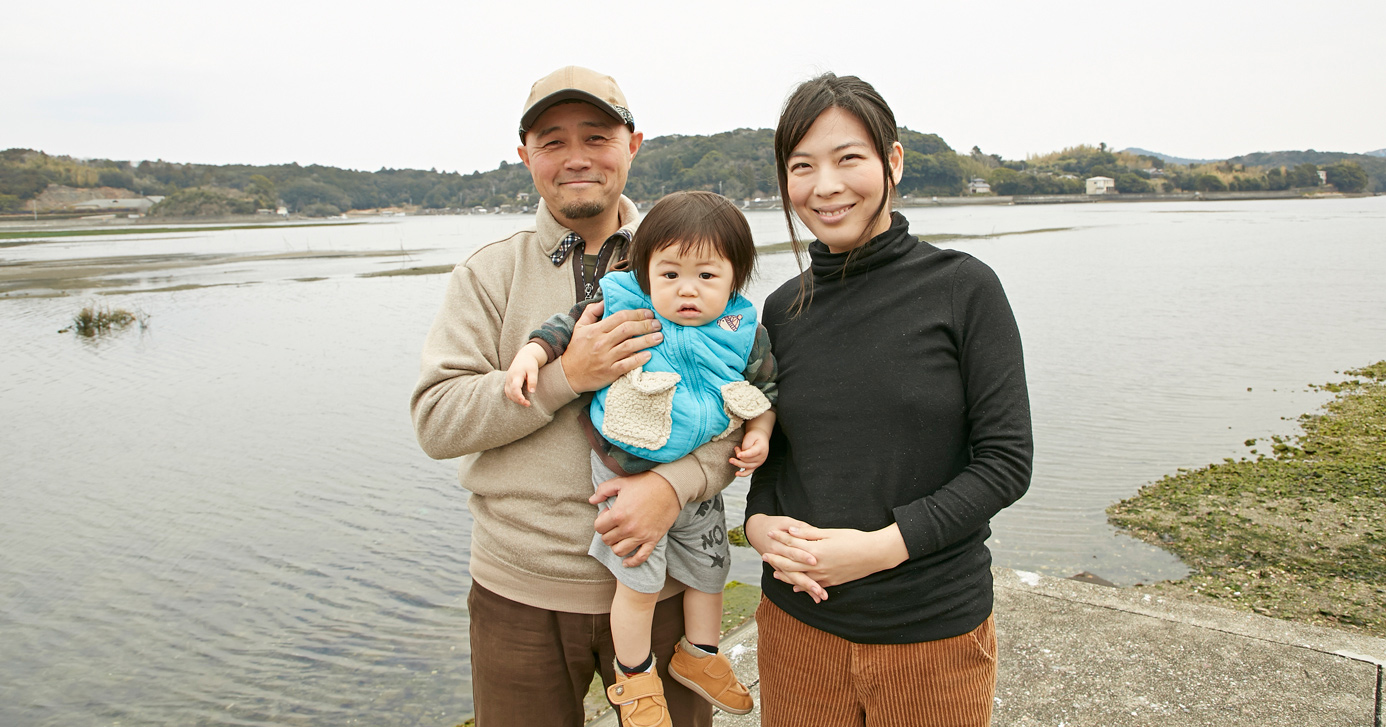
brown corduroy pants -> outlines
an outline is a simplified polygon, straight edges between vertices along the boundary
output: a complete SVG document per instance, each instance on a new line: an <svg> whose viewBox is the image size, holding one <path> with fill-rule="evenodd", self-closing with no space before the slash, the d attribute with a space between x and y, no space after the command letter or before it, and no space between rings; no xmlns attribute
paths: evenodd
<svg viewBox="0 0 1386 727"><path fill-rule="evenodd" d="M468 598L473 699L477 727L581 727L584 721L583 701L595 672L600 672L604 685L612 685L614 653L608 614L579 614L538 609L504 598L473 582ZM674 727L711 727L712 705L668 676L667 663L684 631L683 596L673 596L658 603L653 619L652 646Z"/></svg>
<svg viewBox="0 0 1386 727"><path fill-rule="evenodd" d="M975 727L990 725L996 681L996 646L994 614L968 634L936 641L896 645L856 644L802 623L763 597L757 612L762 727Z"/></svg>

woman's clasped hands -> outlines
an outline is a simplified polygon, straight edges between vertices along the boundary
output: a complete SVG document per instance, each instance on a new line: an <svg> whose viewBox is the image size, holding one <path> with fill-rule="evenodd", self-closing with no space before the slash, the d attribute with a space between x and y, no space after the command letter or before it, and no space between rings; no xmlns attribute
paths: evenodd
<svg viewBox="0 0 1386 727"><path fill-rule="evenodd" d="M826 588L855 580L903 563L908 557L908 552L897 525L893 524L879 530L867 531L844 528L818 528L790 517L756 514L746 521L745 529L748 541L761 555L762 560L772 566L775 579L792 585L795 592L806 592L818 603L828 598Z"/></svg>

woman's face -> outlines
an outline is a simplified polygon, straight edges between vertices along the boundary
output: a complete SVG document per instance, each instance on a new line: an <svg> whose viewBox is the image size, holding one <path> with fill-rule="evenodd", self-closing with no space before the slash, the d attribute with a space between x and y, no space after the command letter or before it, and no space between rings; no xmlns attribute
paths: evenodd
<svg viewBox="0 0 1386 727"><path fill-rule="evenodd" d="M882 161L864 124L855 116L834 106L820 114L807 133L787 157L787 191L793 210L810 231L834 253L846 252L890 228L889 205L876 212L887 192L882 173ZM897 141L893 146L888 160L892 177L897 184L902 173L903 149Z"/></svg>

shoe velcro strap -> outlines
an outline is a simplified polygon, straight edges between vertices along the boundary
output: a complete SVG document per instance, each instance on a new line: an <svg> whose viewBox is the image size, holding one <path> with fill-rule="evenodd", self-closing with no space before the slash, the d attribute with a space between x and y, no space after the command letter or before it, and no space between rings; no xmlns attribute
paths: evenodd
<svg viewBox="0 0 1386 727"><path fill-rule="evenodd" d="M614 703L619 704L634 701L641 698L654 696L663 697L662 683L657 679L636 679L626 681L613 685L607 689L608 698Z"/></svg>

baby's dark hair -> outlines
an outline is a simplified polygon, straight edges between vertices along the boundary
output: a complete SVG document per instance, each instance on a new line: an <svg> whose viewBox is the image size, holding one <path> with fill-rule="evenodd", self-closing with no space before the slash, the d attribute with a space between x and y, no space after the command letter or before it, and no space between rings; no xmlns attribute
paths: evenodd
<svg viewBox="0 0 1386 727"><path fill-rule="evenodd" d="M742 291L754 269L755 249L748 222L739 209L728 199L718 194L704 191L673 192L659 200L643 218L630 244L628 255L630 265L642 290L650 293L649 265L654 253L675 245L689 246L691 252L709 248L730 262L733 270L733 291Z"/></svg>

